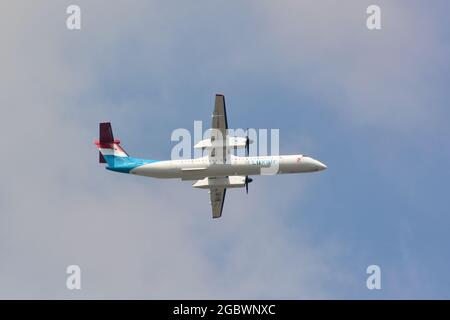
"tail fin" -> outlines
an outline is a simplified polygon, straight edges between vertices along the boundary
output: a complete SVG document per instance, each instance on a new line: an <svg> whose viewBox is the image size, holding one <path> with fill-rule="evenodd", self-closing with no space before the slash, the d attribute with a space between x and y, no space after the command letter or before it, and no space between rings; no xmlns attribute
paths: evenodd
<svg viewBox="0 0 450 320"><path fill-rule="evenodd" d="M94 141L99 151L99 163L108 163L109 166L114 166L115 159L116 157L123 158L128 157L128 154L121 148L120 144L120 140L114 139L111 125L109 122L99 123L99 140Z"/></svg>

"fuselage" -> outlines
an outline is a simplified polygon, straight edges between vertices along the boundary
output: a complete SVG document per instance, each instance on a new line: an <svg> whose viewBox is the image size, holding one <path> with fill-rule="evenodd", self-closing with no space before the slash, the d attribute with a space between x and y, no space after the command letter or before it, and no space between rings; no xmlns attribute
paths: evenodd
<svg viewBox="0 0 450 320"><path fill-rule="evenodd" d="M208 157L204 157L192 159L183 159L162 161L135 159L137 161L129 163L124 166L119 165L112 167L106 167L110 170L138 175L157 178L179 178L183 180L195 180L207 177L265 175L291 173L299 173L320 171L326 169L325 165L319 161L307 156L303 155L259 156L261 157L242 157L231 155L228 162L224 163L213 161Z"/></svg>

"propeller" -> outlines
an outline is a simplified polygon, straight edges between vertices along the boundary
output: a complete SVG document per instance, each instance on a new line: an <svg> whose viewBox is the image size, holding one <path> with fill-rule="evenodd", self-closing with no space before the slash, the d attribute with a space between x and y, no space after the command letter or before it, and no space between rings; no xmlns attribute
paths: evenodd
<svg viewBox="0 0 450 320"><path fill-rule="evenodd" d="M245 144L246 156L249 156L249 148L250 140L248 134L248 129L247 127L246 134L246 140Z"/></svg>
<svg viewBox="0 0 450 320"><path fill-rule="evenodd" d="M253 180L253 179L248 177L247 175L245 178L245 185L247 195L248 193L248 184L252 182Z"/></svg>

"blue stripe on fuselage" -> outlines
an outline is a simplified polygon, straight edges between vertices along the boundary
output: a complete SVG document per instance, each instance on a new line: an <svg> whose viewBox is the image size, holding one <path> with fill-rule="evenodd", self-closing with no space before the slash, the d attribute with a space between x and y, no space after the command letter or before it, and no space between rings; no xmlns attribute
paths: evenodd
<svg viewBox="0 0 450 320"><path fill-rule="evenodd" d="M109 170L124 173L129 173L133 169L140 166L150 163L158 162L160 160L148 160L136 158L128 157L119 157L111 155L106 155L102 157L104 157L107 163L106 169Z"/></svg>

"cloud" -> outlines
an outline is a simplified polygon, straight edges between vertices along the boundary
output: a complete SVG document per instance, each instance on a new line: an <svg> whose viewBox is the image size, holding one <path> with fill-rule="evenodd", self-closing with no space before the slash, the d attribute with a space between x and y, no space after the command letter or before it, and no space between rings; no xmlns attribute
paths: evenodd
<svg viewBox="0 0 450 320"><path fill-rule="evenodd" d="M2 150L8 153L0 159L3 169L0 192L0 296L6 298L290 298L364 297L364 280L354 269L365 271L365 255L354 250L360 240L343 242L344 235L326 235L310 217L320 216L324 223L360 234L364 228L341 211L354 209L353 197L360 194L343 179L356 180L335 168L329 174L328 201L321 211L307 212L312 200L319 202L320 176L256 177L248 197L240 190L229 190L223 220L211 220L207 192L192 189L188 183L148 179L111 173L102 169L91 141L97 134L98 121L111 120L127 151L142 156L168 157L170 132L202 116L209 121L214 91L232 92L230 117L238 126L298 120L300 109L318 108L328 117L341 120L343 126L376 129L384 143L393 132L408 134L417 127L434 132L436 124L443 124L446 93L440 85L449 47L442 40L442 25L415 3L410 5L381 1L383 30L370 33L365 27L366 2L300 1L227 3L203 1L182 5L174 2L124 1L78 1L82 9L82 31L73 33L65 29L67 2L18 3L1 4L4 26L0 31L2 40L0 86ZM317 138L298 134L297 122L284 141L282 148L317 150ZM65 268L71 263L82 266L82 290L78 293L65 289ZM414 279L415 293L423 289L423 266L418 266L405 279ZM285 103L283 117L263 106ZM409 248L400 247L406 261L418 261ZM397 286L391 296L401 296L410 288ZM369 175L371 162L365 164L365 173ZM342 194L353 199L337 199ZM351 219L353 230L345 225Z"/></svg>
<svg viewBox="0 0 450 320"><path fill-rule="evenodd" d="M111 6L108 2L82 3L83 28L79 35L64 29L65 3L43 2L31 6L20 3L3 8L9 28L0 31L8 44L2 52L2 73L0 83L6 94L2 96L2 136L14 138L2 139L2 150L7 150L9 157L2 157L4 172L0 191L1 215L0 241L1 245L0 296L6 298L233 298L325 297L328 292L322 288L330 272L327 261L334 255L334 249L318 248L309 245L307 231L299 228L304 237L289 229L289 221L278 210L294 201L301 186L291 180L286 182L287 190L275 190L262 178L246 200L238 191L229 193L223 220L211 221L207 194L176 181L148 180L105 172L97 162L97 153L91 142L96 133L99 116L110 115L116 120L139 107L140 101L133 101L131 95L116 103L102 82L108 74L116 76L124 91L132 89L129 84L121 82L122 71L126 80L129 76L126 70L104 71L113 64L119 69L121 59L125 59L127 67L138 73L143 54L160 49L144 69L161 75L160 63L165 63L164 49L176 43L176 31L142 27L148 16L157 17L161 26L165 17L173 20L171 6L161 8L167 15L151 13L154 3L129 2ZM65 268L71 264L79 264L82 270L82 291L69 292L65 287ZM138 45L144 43L140 54L120 48L128 36L135 37ZM171 87L173 74L161 79L164 90ZM139 55L136 62L126 59L128 53ZM156 96L158 102L166 99Z"/></svg>
<svg viewBox="0 0 450 320"><path fill-rule="evenodd" d="M329 109L339 115L347 123L359 126L368 126L378 129L405 133L429 123L428 128L432 130L434 124L440 123L440 118L445 110L445 106L436 97L443 97L443 91L435 84L441 80L441 71L447 64L445 52L448 52L448 47L442 39L443 30L438 19L433 19L433 10L422 10L417 3L406 2L378 1L382 14L382 29L378 31L369 31L366 27L366 8L373 2L367 1L346 1L345 3L332 1L293 1L287 0L274 5L269 1L264 2L258 7L266 22L264 26L265 51L277 58L268 63L268 69L274 68L283 75L285 85L295 89L307 90L323 109Z"/></svg>

